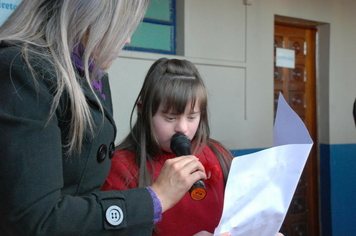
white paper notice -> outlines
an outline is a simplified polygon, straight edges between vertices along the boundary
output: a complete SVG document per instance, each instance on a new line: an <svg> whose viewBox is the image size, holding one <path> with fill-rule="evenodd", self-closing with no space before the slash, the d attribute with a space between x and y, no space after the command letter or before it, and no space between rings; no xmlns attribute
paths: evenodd
<svg viewBox="0 0 356 236"><path fill-rule="evenodd" d="M295 69L295 51L293 50L280 48L276 48L276 66L279 67L283 67Z"/></svg>
<svg viewBox="0 0 356 236"><path fill-rule="evenodd" d="M214 236L229 231L232 236L276 236L282 224L295 191L298 182L311 149L313 142L303 122L293 110L288 105L280 93L274 128L274 138L273 147L262 151L247 155L235 157L230 170L225 191L223 213L218 226L215 230Z"/></svg>

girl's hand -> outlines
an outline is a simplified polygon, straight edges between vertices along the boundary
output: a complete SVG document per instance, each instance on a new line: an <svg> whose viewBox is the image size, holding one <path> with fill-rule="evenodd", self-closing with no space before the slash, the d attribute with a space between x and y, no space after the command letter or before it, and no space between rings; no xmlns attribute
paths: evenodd
<svg viewBox="0 0 356 236"><path fill-rule="evenodd" d="M167 210L174 206L184 195L197 180L202 179L206 179L206 176L204 168L199 159L194 156L191 155L187 156L182 156L171 159L169 159L165 162L161 171L155 182L153 183L151 187L155 192L158 198L160 199L162 207L162 213Z"/></svg>

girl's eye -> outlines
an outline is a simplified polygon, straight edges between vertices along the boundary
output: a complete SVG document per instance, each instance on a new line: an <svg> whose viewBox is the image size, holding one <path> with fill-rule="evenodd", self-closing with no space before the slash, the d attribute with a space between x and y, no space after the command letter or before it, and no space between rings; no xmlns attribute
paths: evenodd
<svg viewBox="0 0 356 236"><path fill-rule="evenodd" d="M193 120L197 117L195 116L189 116L188 118L189 120Z"/></svg>
<svg viewBox="0 0 356 236"><path fill-rule="evenodd" d="M167 116L165 118L169 121L174 121L175 119L175 117L171 117Z"/></svg>

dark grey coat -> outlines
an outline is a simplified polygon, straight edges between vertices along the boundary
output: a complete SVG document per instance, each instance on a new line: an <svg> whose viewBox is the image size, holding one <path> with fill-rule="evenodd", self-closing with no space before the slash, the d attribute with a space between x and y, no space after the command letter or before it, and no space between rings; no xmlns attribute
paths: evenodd
<svg viewBox="0 0 356 236"><path fill-rule="evenodd" d="M59 235L151 235L153 226L153 206L152 199L148 191L144 188L122 191L115 191L99 192L100 188L108 174L111 162L110 154L113 150L113 143L116 133L116 129L113 118L111 95L107 75L102 80L106 101L98 93L105 110L104 123L102 114L88 84L83 81L83 86L95 124L95 137L88 132L85 137L81 155L69 157L65 155L63 145L68 138L68 133L70 113L68 109L70 105L68 97L64 94L54 116L48 120L56 86L53 71L47 62L32 60L36 74L36 82L32 77L30 72L22 57L19 47L1 42L0 47L0 190L0 235L44 235L48 236ZM106 210L112 206L117 206L121 211L116 211L114 215ZM115 221L119 217L118 225L110 224L110 219Z"/></svg>

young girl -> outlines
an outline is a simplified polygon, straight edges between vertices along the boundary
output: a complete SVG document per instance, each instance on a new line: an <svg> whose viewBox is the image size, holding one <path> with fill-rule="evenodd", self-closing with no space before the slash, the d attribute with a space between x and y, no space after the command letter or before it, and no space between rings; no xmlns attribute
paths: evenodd
<svg viewBox="0 0 356 236"><path fill-rule="evenodd" d="M210 133L208 121L207 100L207 94L203 81L196 68L190 61L162 58L155 62L150 68L131 114L131 122L135 107L137 107L137 121L123 142L119 144L113 157L111 171L101 190L120 190L148 186L156 179L161 170L163 163L168 159L173 159L177 156L171 152L170 145L171 137L178 132L185 134L192 141L192 153L197 156L205 168L208 179L204 180L207 193L206 197L200 201L193 200L187 192L175 206L162 214L162 221L156 224L153 235L192 235L201 230L206 230L212 233L219 222L222 213L224 196L224 189L232 157L231 153L220 143L210 138Z"/></svg>

